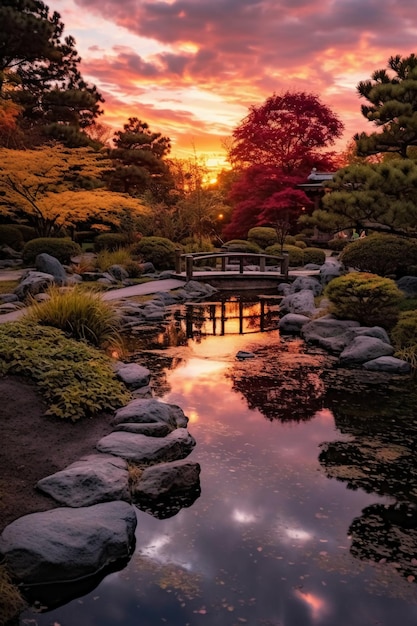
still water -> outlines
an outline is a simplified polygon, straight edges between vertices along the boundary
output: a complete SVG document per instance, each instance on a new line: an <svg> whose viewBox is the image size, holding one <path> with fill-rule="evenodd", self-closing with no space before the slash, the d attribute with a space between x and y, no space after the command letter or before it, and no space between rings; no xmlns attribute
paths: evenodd
<svg viewBox="0 0 417 626"><path fill-rule="evenodd" d="M354 371L336 370L330 358L319 351L307 351L301 340L281 337L276 329L276 307L269 302L261 323L259 305L233 305L226 311L219 305L199 309L192 319L179 310L166 329L147 333L145 342L138 333L136 344L136 361L149 366L154 373L155 392L162 400L181 406L190 419L189 428L198 444L188 458L201 464L201 494L173 516L162 520L138 510L137 549L125 569L107 576L94 591L47 613L24 612L19 623L36 626L153 626L164 624L175 626L395 626L417 625L417 519L416 416L409 381L386 379L363 380ZM237 351L253 351L254 359L237 360Z"/></svg>

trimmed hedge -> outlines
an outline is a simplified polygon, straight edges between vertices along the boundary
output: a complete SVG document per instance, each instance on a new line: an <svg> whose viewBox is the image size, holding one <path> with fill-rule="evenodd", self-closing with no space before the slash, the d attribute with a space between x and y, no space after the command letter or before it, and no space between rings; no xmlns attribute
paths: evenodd
<svg viewBox="0 0 417 626"><path fill-rule="evenodd" d="M304 259L304 265L311 263L321 265L326 261L326 255L323 249L312 247L307 247L303 249Z"/></svg>
<svg viewBox="0 0 417 626"><path fill-rule="evenodd" d="M343 264L356 270L369 272L384 276L394 275L398 278L405 275L410 274L410 266L417 266L417 241L408 239L394 235L379 234L375 234L350 243L345 247L340 256L340 260Z"/></svg>
<svg viewBox="0 0 417 626"><path fill-rule="evenodd" d="M282 256L282 252L284 252L288 252L289 256L289 266L293 267L304 266L304 257L303 250L297 246L293 245L284 245L283 250L281 252L281 247L278 243L274 245L269 247L264 251L268 254L278 256Z"/></svg>
<svg viewBox="0 0 417 626"><path fill-rule="evenodd" d="M251 243L258 245L263 250L272 245L278 243L278 239L277 234L275 229L271 227L254 227L248 231L247 239Z"/></svg>
<svg viewBox="0 0 417 626"><path fill-rule="evenodd" d="M24 243L25 243L36 238L37 238L37 234L36 229L30 226L21 224L18 224L14 225L20 232L22 234Z"/></svg>
<svg viewBox="0 0 417 626"><path fill-rule="evenodd" d="M46 253L58 259L62 263L66 264L70 263L71 257L81 254L82 251L80 246L70 239L64 238L37 238L26 243L23 249L23 259L26 264L34 264L37 254Z"/></svg>
<svg viewBox="0 0 417 626"><path fill-rule="evenodd" d="M396 323L399 313L398 306L404 296L393 280L369 273L352 272L343 276L335 278L327 285L324 294L331 302L331 312L339 318L359 321L362 325L369 326L377 325L386 328L390 328Z"/></svg>
<svg viewBox="0 0 417 626"><path fill-rule="evenodd" d="M13 225L0 225L0 245L7 245L16 250L20 250L24 247L24 242L23 235L17 227Z"/></svg>
<svg viewBox="0 0 417 626"><path fill-rule="evenodd" d="M94 242L94 248L97 253L103 250L114 251L121 247L123 247L128 244L126 236L120 233L103 233L95 237Z"/></svg>
<svg viewBox="0 0 417 626"><path fill-rule="evenodd" d="M221 247L222 251L229 252L242 252L253 253L257 254L262 252L260 246L255 243L244 240L235 239L224 243Z"/></svg>
<svg viewBox="0 0 417 626"><path fill-rule="evenodd" d="M170 240L166 238L152 236L150 237L144 237L136 244L132 248L132 254L141 256L144 261L152 263L156 269L161 270L171 269L175 267L175 252L178 246Z"/></svg>

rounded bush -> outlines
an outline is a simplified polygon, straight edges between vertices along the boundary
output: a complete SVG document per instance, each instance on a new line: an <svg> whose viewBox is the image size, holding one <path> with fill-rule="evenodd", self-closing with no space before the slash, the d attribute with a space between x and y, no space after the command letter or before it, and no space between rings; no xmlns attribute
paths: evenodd
<svg viewBox="0 0 417 626"><path fill-rule="evenodd" d="M78 244L69 239L63 238L37 238L26 243L23 249L23 259L26 264L34 264L37 254L46 253L58 259L62 263L66 264L70 263L71 257L81 254L82 250Z"/></svg>
<svg viewBox="0 0 417 626"><path fill-rule="evenodd" d="M340 259L343 264L356 270L369 272L377 274L381 276L393 275L398 278L408 274L408 269L410 265L417 265L417 241L415 241L394 235L379 234L376 234L360 239L348 244L341 253Z"/></svg>
<svg viewBox="0 0 417 626"><path fill-rule="evenodd" d="M331 301L331 312L339 318L359 321L362 325L369 326L377 325L386 328L391 328L397 320L399 313L398 306L404 295L399 289L393 280L369 273L352 272L343 276L335 278L327 285L324 295Z"/></svg>
<svg viewBox="0 0 417 626"><path fill-rule="evenodd" d="M95 237L94 242L94 248L96 252L100 252L102 250L114 251L119 248L127 245L127 239L125 235L118 233L103 233Z"/></svg>
<svg viewBox="0 0 417 626"><path fill-rule="evenodd" d="M312 247L307 247L303 250L304 258L304 264L313 263L313 264L322 265L325 261L326 255L323 249Z"/></svg>
<svg viewBox="0 0 417 626"><path fill-rule="evenodd" d="M341 251L350 243L348 239L347 238L343 238L335 237L337 238L330 239L327 243L327 247L332 250L336 251Z"/></svg>
<svg viewBox="0 0 417 626"><path fill-rule="evenodd" d="M161 237L152 236L150 237L144 237L136 244L132 248L132 253L141 256L144 261L152 263L157 270L165 270L173 268L175 265L175 253L177 246L171 240Z"/></svg>
<svg viewBox="0 0 417 626"><path fill-rule="evenodd" d="M7 245L16 250L20 250L24 247L24 242L23 235L17 227L13 225L0 225L0 245Z"/></svg>
<svg viewBox="0 0 417 626"><path fill-rule="evenodd" d="M257 245L264 250L269 246L273 245L278 242L277 234L275 229L270 227L254 227L248 231L247 237L248 241Z"/></svg>
<svg viewBox="0 0 417 626"><path fill-rule="evenodd" d="M391 337L394 347L398 350L406 348L417 347L417 309L400 313L399 318L397 323L391 332Z"/></svg>
<svg viewBox="0 0 417 626"><path fill-rule="evenodd" d="M295 236L287 235L284 240L284 244L289 245L295 245L297 240L296 240Z"/></svg>
<svg viewBox="0 0 417 626"><path fill-rule="evenodd" d="M302 249L294 245L284 245L283 252L288 252L289 256L289 267L296 267L304 265L304 255ZM272 255L278 256L282 256L281 247L279 244L275 244L275 245L268 247L265 252Z"/></svg>
<svg viewBox="0 0 417 626"><path fill-rule="evenodd" d="M227 242L222 245L222 250L230 252L242 252L253 253L257 254L262 252L262 249L255 243L244 240L235 239Z"/></svg>
<svg viewBox="0 0 417 626"><path fill-rule="evenodd" d="M21 224L16 224L15 227L19 230L23 237L23 239L25 243L33 239L37 238L37 234L36 229L30 226Z"/></svg>
<svg viewBox="0 0 417 626"><path fill-rule="evenodd" d="M302 240L297 240L296 238L294 246L295 245L300 248L303 249L307 248L307 244Z"/></svg>

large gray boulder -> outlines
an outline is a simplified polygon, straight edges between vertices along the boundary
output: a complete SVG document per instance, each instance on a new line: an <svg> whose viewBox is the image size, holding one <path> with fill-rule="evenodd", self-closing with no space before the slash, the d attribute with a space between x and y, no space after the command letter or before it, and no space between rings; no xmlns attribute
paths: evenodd
<svg viewBox="0 0 417 626"><path fill-rule="evenodd" d="M37 483L37 488L50 496L63 505L71 507L84 507L103 502L118 500L130 501L130 492L128 483L129 477L126 460L110 455L93 454L75 462L63 470L42 479Z"/></svg>
<svg viewBox="0 0 417 626"><path fill-rule="evenodd" d="M41 272L34 271L30 270L25 276L14 291L20 300L24 300L30 296L34 296L47 290L55 281L53 275Z"/></svg>
<svg viewBox="0 0 417 626"><path fill-rule="evenodd" d="M320 281L323 286L326 286L331 280L344 274L345 273L345 269L343 265L335 259L329 258L320 268Z"/></svg>
<svg viewBox="0 0 417 626"><path fill-rule="evenodd" d="M52 275L56 284L61 286L66 284L67 276L66 272L63 266L59 260L53 256L46 253L42 253L37 255L35 261L35 266L38 271L41 272Z"/></svg>
<svg viewBox="0 0 417 626"><path fill-rule="evenodd" d="M101 452L115 455L132 462L137 463L155 463L172 461L182 459L188 456L196 444L195 440L186 429L182 428L173 431L165 437L152 437L141 434L134 434L126 432L113 432L99 440L96 447Z"/></svg>
<svg viewBox="0 0 417 626"><path fill-rule="evenodd" d="M294 293L305 290L311 290L315 296L321 295L323 288L321 284L317 279L310 276L298 276L290 286L290 292Z"/></svg>
<svg viewBox="0 0 417 626"><path fill-rule="evenodd" d="M310 322L310 318L304 315L297 314L293 313L288 313L282 317L279 321L278 327L281 333L286 334L296 334L300 333L302 328L305 324Z"/></svg>
<svg viewBox="0 0 417 626"><path fill-rule="evenodd" d="M306 342L318 345L330 352L338 354L344 350L352 341L352 329L360 326L359 322L347 320L338 320L328 315L313 320L302 326L301 333Z"/></svg>
<svg viewBox="0 0 417 626"><path fill-rule="evenodd" d="M126 364L118 361L114 366L114 371L116 372L116 376L125 384L127 388L132 390L147 386L149 384L151 377L151 373L149 369L136 363L132 363Z"/></svg>
<svg viewBox="0 0 417 626"><path fill-rule="evenodd" d="M163 422L175 428L185 428L189 420L179 406L167 403L152 398L150 399L137 399L133 400L123 407L117 410L112 421L112 425L117 425L123 423L148 423Z"/></svg>
<svg viewBox="0 0 417 626"><path fill-rule="evenodd" d="M308 316L312 314L315 310L314 294L312 290L308 289L304 289L301 291L284 296L280 304L280 310L284 313L294 313Z"/></svg>
<svg viewBox="0 0 417 626"><path fill-rule="evenodd" d="M164 437L174 430L172 426L162 422L156 423L122 423L114 427L114 432L118 431L134 433L154 437Z"/></svg>
<svg viewBox="0 0 417 626"><path fill-rule="evenodd" d="M397 281L397 285L399 289L405 293L406 297L417 297L417 276L404 276Z"/></svg>
<svg viewBox="0 0 417 626"><path fill-rule="evenodd" d="M125 502L116 501L82 508L60 508L24 516L16 520L5 528L0 538L0 552L14 577L26 584L69 581L93 575L115 562L129 557L133 551L135 530L137 522L134 507Z"/></svg>
<svg viewBox="0 0 417 626"><path fill-rule="evenodd" d="M375 337L363 336L357 336L342 352L340 355L340 363L346 365L364 363L378 358L382 356L391 356L394 352L394 348L390 345Z"/></svg>
<svg viewBox="0 0 417 626"><path fill-rule="evenodd" d="M363 364L364 369L371 371L378 371L387 372L395 374L408 374L411 372L411 368L410 364L400 359L390 356L382 356L367 362Z"/></svg>
<svg viewBox="0 0 417 626"><path fill-rule="evenodd" d="M124 267L118 264L114 264L108 268L108 273L117 281L121 282L125 280L129 277L129 274Z"/></svg>
<svg viewBox="0 0 417 626"><path fill-rule="evenodd" d="M167 495L172 495L199 487L200 465L197 463L183 460L166 463L162 463L145 469L141 477L132 494L134 500L139 499L150 498L157 499Z"/></svg>

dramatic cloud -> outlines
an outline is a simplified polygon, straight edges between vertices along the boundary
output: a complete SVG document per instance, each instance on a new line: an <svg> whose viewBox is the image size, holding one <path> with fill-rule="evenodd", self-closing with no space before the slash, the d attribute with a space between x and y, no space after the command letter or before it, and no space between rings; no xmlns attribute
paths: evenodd
<svg viewBox="0 0 417 626"><path fill-rule="evenodd" d="M390 55L413 53L417 34L417 10L412 3L403 3L398 0L214 0L205 3L199 0L57 0L52 8L60 11L68 33L75 35L83 61L83 73L100 88L106 98L106 118L113 125L121 125L131 114L141 117L174 140L174 148L188 149L198 140L197 150L219 151L221 138L228 135L247 112L249 105L262 103L272 93L287 90L302 90L315 93L341 117L346 127L344 143L357 131L366 128L355 87L359 81L368 78L375 69L384 67Z"/></svg>

